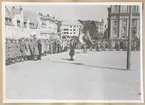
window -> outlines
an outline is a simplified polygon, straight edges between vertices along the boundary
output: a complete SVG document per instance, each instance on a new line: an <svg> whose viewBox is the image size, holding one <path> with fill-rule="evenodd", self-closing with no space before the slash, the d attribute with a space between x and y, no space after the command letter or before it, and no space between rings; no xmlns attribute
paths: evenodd
<svg viewBox="0 0 145 105"><path fill-rule="evenodd" d="M117 25L117 21L113 21L114 23L115 28Z"/></svg>
<svg viewBox="0 0 145 105"><path fill-rule="evenodd" d="M124 20L122 22L122 33L125 34L127 33L127 22L128 21Z"/></svg>
<svg viewBox="0 0 145 105"><path fill-rule="evenodd" d="M132 6L132 11L133 13L137 13L138 11L138 6Z"/></svg>
<svg viewBox="0 0 145 105"><path fill-rule="evenodd" d="M112 9L112 12L116 12L114 13L118 12L118 6L117 5L113 5L111 9Z"/></svg>
<svg viewBox="0 0 145 105"><path fill-rule="evenodd" d="M72 26L69 27L72 28Z"/></svg>
<svg viewBox="0 0 145 105"><path fill-rule="evenodd" d="M17 27L20 27L20 20L17 20Z"/></svg>
<svg viewBox="0 0 145 105"><path fill-rule="evenodd" d="M136 19L132 19L132 25L133 27L137 27L137 20Z"/></svg>
<svg viewBox="0 0 145 105"><path fill-rule="evenodd" d="M121 6L121 12L126 13L128 12L128 7L126 6Z"/></svg>
<svg viewBox="0 0 145 105"><path fill-rule="evenodd" d="M12 19L10 18L5 18L5 23L8 25L12 25Z"/></svg>
<svg viewBox="0 0 145 105"><path fill-rule="evenodd" d="M42 22L42 25L46 25L46 22Z"/></svg>
<svg viewBox="0 0 145 105"><path fill-rule="evenodd" d="M24 22L24 28L27 28L27 24L28 23Z"/></svg>
<svg viewBox="0 0 145 105"><path fill-rule="evenodd" d="M117 5L115 5L115 10L117 10Z"/></svg>
<svg viewBox="0 0 145 105"><path fill-rule="evenodd" d="M72 33L75 34L76 34L76 32Z"/></svg>
<svg viewBox="0 0 145 105"><path fill-rule="evenodd" d="M71 32L70 34L72 34Z"/></svg>
<svg viewBox="0 0 145 105"><path fill-rule="evenodd" d="M76 31L76 29L73 30Z"/></svg>
<svg viewBox="0 0 145 105"><path fill-rule="evenodd" d="M63 29L64 31L68 31L68 29Z"/></svg>
<svg viewBox="0 0 145 105"><path fill-rule="evenodd" d="M34 23L29 23L29 25L31 29L34 28Z"/></svg>
<svg viewBox="0 0 145 105"><path fill-rule="evenodd" d="M69 30L72 31L72 29Z"/></svg>
<svg viewBox="0 0 145 105"><path fill-rule="evenodd" d="M114 34L117 34L117 28L114 27L113 30Z"/></svg>

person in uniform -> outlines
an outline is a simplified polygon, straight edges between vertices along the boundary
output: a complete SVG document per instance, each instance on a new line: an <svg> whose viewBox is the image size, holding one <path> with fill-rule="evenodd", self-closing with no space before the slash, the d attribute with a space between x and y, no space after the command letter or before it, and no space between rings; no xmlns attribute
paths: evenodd
<svg viewBox="0 0 145 105"><path fill-rule="evenodd" d="M127 40L124 40L123 43L123 50L126 51L127 51Z"/></svg>
<svg viewBox="0 0 145 105"><path fill-rule="evenodd" d="M10 45L11 43L10 48L10 53L11 57L10 55L11 63L15 63L15 48L14 39L11 39L11 41Z"/></svg>
<svg viewBox="0 0 145 105"><path fill-rule="evenodd" d="M35 37L34 41L33 45L34 43L33 47L34 51L34 55L33 59L34 61L38 60L39 53L38 46L38 41Z"/></svg>
<svg viewBox="0 0 145 105"><path fill-rule="evenodd" d="M47 54L47 47L46 40L45 38L43 42L44 52L44 56L48 55Z"/></svg>
<svg viewBox="0 0 145 105"><path fill-rule="evenodd" d="M20 52L20 48L18 40L16 40L15 42L16 52L15 56L16 54L15 58L15 61L18 62L19 62Z"/></svg>
<svg viewBox="0 0 145 105"><path fill-rule="evenodd" d="M21 57L21 61L24 61L26 57L25 52L25 43L24 38L22 38L20 44L20 49L22 56Z"/></svg>
<svg viewBox="0 0 145 105"><path fill-rule="evenodd" d="M73 37L70 41L70 49L69 53L70 57L70 60L74 60L73 56L75 55L75 44L76 46L75 41Z"/></svg>
<svg viewBox="0 0 145 105"><path fill-rule="evenodd" d="M115 43L115 48L118 52L120 49L120 45L119 40L116 40Z"/></svg>
<svg viewBox="0 0 145 105"><path fill-rule="evenodd" d="M137 44L136 46L138 51L140 51L140 39L137 39L136 45Z"/></svg>
<svg viewBox="0 0 145 105"><path fill-rule="evenodd" d="M52 38L49 43L49 49L51 55L52 53Z"/></svg>
<svg viewBox="0 0 145 105"><path fill-rule="evenodd" d="M30 60L30 54L31 56L29 45L29 38L27 38L25 42L26 55L26 59L29 60Z"/></svg>
<svg viewBox="0 0 145 105"><path fill-rule="evenodd" d="M38 50L39 52L38 56L38 60L42 59L41 58L41 56L42 44L40 38L38 41Z"/></svg>
<svg viewBox="0 0 145 105"><path fill-rule="evenodd" d="M57 53L56 52L56 40L54 40L53 43L53 54Z"/></svg>
<svg viewBox="0 0 145 105"><path fill-rule="evenodd" d="M34 42L32 38L31 38L29 43L30 55L30 56L31 61L34 57Z"/></svg>
<svg viewBox="0 0 145 105"><path fill-rule="evenodd" d="M45 42L46 50L46 56L49 52L49 42L47 38Z"/></svg>
<svg viewBox="0 0 145 105"><path fill-rule="evenodd" d="M6 58L5 57L6 61L6 65L9 65L11 63L10 60L10 40L8 39L6 39L5 46Z"/></svg>

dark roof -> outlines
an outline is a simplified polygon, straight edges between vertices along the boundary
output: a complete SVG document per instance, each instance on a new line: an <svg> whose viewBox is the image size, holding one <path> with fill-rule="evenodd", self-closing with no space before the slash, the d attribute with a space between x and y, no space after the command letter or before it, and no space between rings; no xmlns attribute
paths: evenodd
<svg viewBox="0 0 145 105"><path fill-rule="evenodd" d="M16 14L21 14L22 9L21 6L12 6L12 11Z"/></svg>
<svg viewBox="0 0 145 105"><path fill-rule="evenodd" d="M13 11L12 10L11 6L5 6L5 17L10 18L14 18L15 15Z"/></svg>

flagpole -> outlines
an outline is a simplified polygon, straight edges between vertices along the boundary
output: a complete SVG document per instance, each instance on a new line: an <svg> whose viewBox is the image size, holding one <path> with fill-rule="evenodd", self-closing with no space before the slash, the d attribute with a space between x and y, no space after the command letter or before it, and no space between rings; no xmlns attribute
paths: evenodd
<svg viewBox="0 0 145 105"><path fill-rule="evenodd" d="M127 70L131 69L131 42L132 28L132 8L130 4L129 9L129 20L128 33L128 43L127 56L127 69L126 67Z"/></svg>

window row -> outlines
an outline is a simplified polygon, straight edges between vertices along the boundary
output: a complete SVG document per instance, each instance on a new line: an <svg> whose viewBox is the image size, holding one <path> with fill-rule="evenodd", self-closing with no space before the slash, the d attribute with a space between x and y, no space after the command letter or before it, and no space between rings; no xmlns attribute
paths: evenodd
<svg viewBox="0 0 145 105"><path fill-rule="evenodd" d="M113 8L111 9L113 13L118 13L119 12L119 8L120 8L120 12L123 13L128 13L129 11L129 6L124 5L120 6L119 5L115 5L111 7ZM138 13L139 11L139 6L136 5L131 7L132 9L133 14L134 13Z"/></svg>
<svg viewBox="0 0 145 105"><path fill-rule="evenodd" d="M63 29L63 31L78 31L78 29Z"/></svg>
<svg viewBox="0 0 145 105"><path fill-rule="evenodd" d="M76 32L72 32L74 33L70 32L71 33L67 32L63 32L62 34L76 34Z"/></svg>
<svg viewBox="0 0 145 105"><path fill-rule="evenodd" d="M68 26L71 28L79 28L81 26Z"/></svg>

